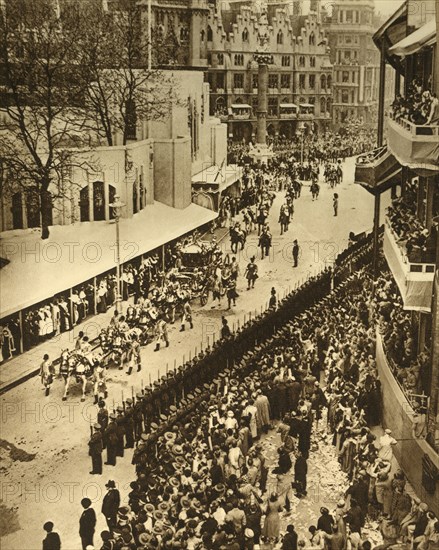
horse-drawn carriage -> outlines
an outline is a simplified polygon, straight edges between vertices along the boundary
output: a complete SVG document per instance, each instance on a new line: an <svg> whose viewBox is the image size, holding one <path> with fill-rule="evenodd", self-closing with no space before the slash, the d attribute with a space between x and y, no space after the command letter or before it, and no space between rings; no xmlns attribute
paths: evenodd
<svg viewBox="0 0 439 550"><path fill-rule="evenodd" d="M214 263L215 255L215 245L205 241L198 241L200 242L188 245L181 250L182 265L180 270L176 276L182 290L187 292L191 300L199 298L202 306L208 302L209 287L208 283L211 269Z"/></svg>

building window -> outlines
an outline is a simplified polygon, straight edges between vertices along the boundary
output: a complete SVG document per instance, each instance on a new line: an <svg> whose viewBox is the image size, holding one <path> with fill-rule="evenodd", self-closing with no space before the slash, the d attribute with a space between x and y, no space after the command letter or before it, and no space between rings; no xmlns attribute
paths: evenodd
<svg viewBox="0 0 439 550"><path fill-rule="evenodd" d="M244 86L244 74L240 73L235 73L234 76L234 88L243 88Z"/></svg>
<svg viewBox="0 0 439 550"><path fill-rule="evenodd" d="M353 23L353 11L351 10L346 10L346 23Z"/></svg>
<svg viewBox="0 0 439 550"><path fill-rule="evenodd" d="M352 42L352 37L349 35L345 35L345 44L349 44L349 46Z"/></svg>
<svg viewBox="0 0 439 550"><path fill-rule="evenodd" d="M223 65L224 63L224 57L223 53L218 53L217 56L217 62L219 65Z"/></svg>
<svg viewBox="0 0 439 550"><path fill-rule="evenodd" d="M309 76L309 85L311 89L314 89L315 87L315 74L314 76L313 74Z"/></svg>
<svg viewBox="0 0 439 550"><path fill-rule="evenodd" d="M332 86L332 75L328 74L330 75L327 75L327 87L329 90Z"/></svg>
<svg viewBox="0 0 439 550"><path fill-rule="evenodd" d="M207 32L207 40L208 42L212 42L213 40L213 32L211 27L209 26L208 25Z"/></svg>
<svg viewBox="0 0 439 550"><path fill-rule="evenodd" d="M203 28L200 33L200 39L202 43L205 41L205 32Z"/></svg>
<svg viewBox="0 0 439 550"><path fill-rule="evenodd" d="M278 116L278 101L276 97L270 97L268 100L268 115L271 116Z"/></svg>
<svg viewBox="0 0 439 550"><path fill-rule="evenodd" d="M310 67L315 67L316 65L316 58L313 56L311 56L310 59Z"/></svg>
<svg viewBox="0 0 439 550"><path fill-rule="evenodd" d="M326 112L326 101L325 97L321 97L323 98L320 98L320 113L323 114Z"/></svg>
<svg viewBox="0 0 439 550"><path fill-rule="evenodd" d="M323 73L320 78L320 85L322 90L325 90L326 88L326 77Z"/></svg>
<svg viewBox="0 0 439 550"><path fill-rule="evenodd" d="M241 54L236 54L234 57L234 64L237 66L243 66L244 64L244 56Z"/></svg>
<svg viewBox="0 0 439 550"><path fill-rule="evenodd" d="M217 73L216 76L216 87L220 89L224 89L224 74L222 73Z"/></svg>
<svg viewBox="0 0 439 550"><path fill-rule="evenodd" d="M286 55L283 55L281 59L281 63L283 67L289 67L290 65L290 56Z"/></svg>
<svg viewBox="0 0 439 550"><path fill-rule="evenodd" d="M283 34L281 30L280 30L277 35L277 44L281 45L282 43L283 45Z"/></svg>
<svg viewBox="0 0 439 550"><path fill-rule="evenodd" d="M355 72L354 70L351 74L352 83L355 83L356 78L355 77Z"/></svg>
<svg viewBox="0 0 439 550"><path fill-rule="evenodd" d="M314 32L311 32L311 33L309 37L309 45L315 45L315 37Z"/></svg>
<svg viewBox="0 0 439 550"><path fill-rule="evenodd" d="M348 83L349 81L349 72L347 71L343 71L342 74L342 82L344 83Z"/></svg>
<svg viewBox="0 0 439 550"><path fill-rule="evenodd" d="M258 87L258 74L253 74L252 77L252 85L253 89L257 89Z"/></svg>
<svg viewBox="0 0 439 550"><path fill-rule="evenodd" d="M290 88L291 79L289 74L282 74L281 77L281 88L287 89L285 88Z"/></svg>
<svg viewBox="0 0 439 550"><path fill-rule="evenodd" d="M248 42L249 40L249 33L247 28L245 28L242 33L242 41L244 42Z"/></svg>
<svg viewBox="0 0 439 550"><path fill-rule="evenodd" d="M269 74L269 78L268 87L272 89L278 89L279 85L279 81L278 74Z"/></svg>
<svg viewBox="0 0 439 550"><path fill-rule="evenodd" d="M305 57L303 56L299 56L299 66L301 67L305 67Z"/></svg>
<svg viewBox="0 0 439 550"><path fill-rule="evenodd" d="M300 89L304 89L305 87L305 76L304 74L300 74L299 77L299 87Z"/></svg>
<svg viewBox="0 0 439 550"><path fill-rule="evenodd" d="M348 90L342 90L341 95L341 102L345 104L348 104L349 102L349 95Z"/></svg>

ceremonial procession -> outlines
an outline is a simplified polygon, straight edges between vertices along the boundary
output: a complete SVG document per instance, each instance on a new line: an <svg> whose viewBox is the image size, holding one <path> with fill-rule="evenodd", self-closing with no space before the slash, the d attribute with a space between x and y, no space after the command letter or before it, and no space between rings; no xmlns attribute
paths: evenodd
<svg viewBox="0 0 439 550"><path fill-rule="evenodd" d="M153 0L0 0L0 184L0 340L1 448L0 545L8 550L439 550L439 72L437 51L439 8L436 0L285 0L229 0L225 2Z"/></svg>

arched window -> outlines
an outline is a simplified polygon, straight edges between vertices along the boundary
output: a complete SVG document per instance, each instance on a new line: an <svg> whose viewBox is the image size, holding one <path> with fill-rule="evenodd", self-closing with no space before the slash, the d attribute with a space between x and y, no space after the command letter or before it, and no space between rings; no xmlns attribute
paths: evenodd
<svg viewBox="0 0 439 550"><path fill-rule="evenodd" d="M209 24L207 31L207 41L209 42L213 41L213 33L212 29Z"/></svg>
<svg viewBox="0 0 439 550"><path fill-rule="evenodd" d="M322 74L320 80L320 85L322 90L326 90L326 75Z"/></svg>
<svg viewBox="0 0 439 550"><path fill-rule="evenodd" d="M205 32L203 28L200 33L200 39L202 43L204 42L205 38Z"/></svg>
<svg viewBox="0 0 439 550"><path fill-rule="evenodd" d="M321 114L325 114L326 112L326 99L323 97L321 97L320 100L320 112Z"/></svg>
<svg viewBox="0 0 439 550"><path fill-rule="evenodd" d="M327 87L329 90L332 86L332 77L331 75L327 75Z"/></svg>
<svg viewBox="0 0 439 550"><path fill-rule="evenodd" d="M311 32L311 33L309 37L309 45L315 45L315 37L314 32Z"/></svg>
<svg viewBox="0 0 439 550"><path fill-rule="evenodd" d="M283 34L281 30L280 29L277 35L277 44L283 44Z"/></svg>
<svg viewBox="0 0 439 550"><path fill-rule="evenodd" d="M242 41L244 42L248 42L249 38L249 33L247 28L245 28L242 33Z"/></svg>
<svg viewBox="0 0 439 550"><path fill-rule="evenodd" d="M326 104L326 108L328 113L332 112L331 111L331 100L332 99L328 98Z"/></svg>

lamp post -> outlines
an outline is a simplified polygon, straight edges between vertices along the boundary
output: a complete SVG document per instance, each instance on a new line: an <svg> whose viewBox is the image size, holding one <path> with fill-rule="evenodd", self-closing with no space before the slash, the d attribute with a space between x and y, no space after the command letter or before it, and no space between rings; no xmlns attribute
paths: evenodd
<svg viewBox="0 0 439 550"><path fill-rule="evenodd" d="M116 311L121 314L120 302L121 304L121 293L120 260L120 238L119 221L122 208L126 206L120 199L119 195L115 195L114 202L109 204L110 207L113 208L115 218L116 232Z"/></svg>
<svg viewBox="0 0 439 550"><path fill-rule="evenodd" d="M303 166L304 145L304 141L305 125L303 122L300 122L298 127L297 130L297 135L300 135L301 139L301 166Z"/></svg>

